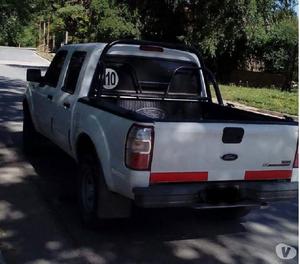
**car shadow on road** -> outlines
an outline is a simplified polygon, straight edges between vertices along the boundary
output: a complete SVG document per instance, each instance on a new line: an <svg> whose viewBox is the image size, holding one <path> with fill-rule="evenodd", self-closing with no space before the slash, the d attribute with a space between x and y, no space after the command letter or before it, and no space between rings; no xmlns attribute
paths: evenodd
<svg viewBox="0 0 300 264"><path fill-rule="evenodd" d="M288 237L297 236L297 201L293 201L290 206L272 207L265 211L257 211L246 218L235 220L226 220L214 211L203 211L199 213L188 209L156 209L138 210L138 214L133 218L126 220L103 221L93 231L83 227L80 221L76 197L76 183L77 167L75 162L55 146L51 145L44 149L43 154L29 160L39 177L38 184L40 191L66 234L71 237L75 247L93 252L94 256L103 258L106 263L187 263L239 263L276 263L277 258L272 249L280 231ZM244 227L247 222L248 228ZM296 248L298 244L293 244Z"/></svg>
<svg viewBox="0 0 300 264"><path fill-rule="evenodd" d="M22 151L22 104L25 82L21 80L13 80L0 76L0 103L2 107L0 118L1 136L0 143L3 151L10 151L10 155L0 153L1 159L0 168L2 172L0 186L1 211L0 227L7 235L1 238L2 248L12 260L18 260L31 261L38 260L41 255L51 254L57 263L152 263L186 263L192 262L176 256L172 244L167 244L177 241L211 238L215 235L245 232L243 226L239 223L232 224L227 222L220 225L215 219L207 229L207 221L196 216L189 210L158 210L138 211L141 215L129 220L123 220L107 221L95 230L88 230L82 226L79 219L76 195L76 183L77 167L76 163L58 148L51 144L45 144L38 155L24 157ZM57 249L48 246L56 241L51 241L51 230L42 230L43 225L40 225L45 209L50 212L61 232L68 237L76 252L80 252L80 257L72 256L79 253L66 252L63 248ZM205 253L198 249L194 249L192 260L198 262L201 258L217 263L215 257L209 253ZM43 241L33 250L37 253L32 252L31 246L25 238L29 237ZM33 174L29 171L25 176L21 173L28 165L23 160L27 161L34 169ZM35 199L39 199L45 205L44 209L37 207ZM61 257L62 253L71 256ZM28 203L34 206L28 208ZM34 235L30 235L33 231Z"/></svg>
<svg viewBox="0 0 300 264"><path fill-rule="evenodd" d="M120 232L125 232L136 233L136 240L140 240L139 233L141 230L145 231L144 236L149 232L149 239L155 237L155 231L163 232L162 237L166 240L173 240L179 238L191 239L199 236L205 236L206 230L196 230L190 225L196 222L198 226L203 221L212 223L219 220L212 219L213 215L208 212L199 213L195 214L193 210L189 209L179 208L174 209L168 208L163 209L139 209L135 211L135 216L129 220L102 221L98 229L103 235L107 233L109 239L113 238L115 233L118 237ZM39 186L47 201L54 206L57 206L57 210L64 207L64 214L68 209L72 217L69 216L77 227L82 227L79 218L77 204L77 176L78 170L76 162L62 151L52 144L48 144L42 152L37 156L27 158L30 163L39 177ZM237 223L232 229L225 225L224 231L218 227L214 228L213 232L220 234L220 232L227 233L244 231L243 226ZM224 220L223 224L231 222ZM177 228L182 224L183 229ZM212 230L207 230L211 234Z"/></svg>
<svg viewBox="0 0 300 264"><path fill-rule="evenodd" d="M218 235L235 234L242 233L246 231L240 221L228 221L214 218L215 214L204 212L197 214L193 211L189 209L156 209L138 210L138 214L133 218L125 220L124 219L105 221L100 222L97 228L93 230L89 230L83 227L80 221L78 210L76 195L76 184L77 166L75 162L59 149L52 145L45 148L42 154L37 157L28 157L28 160L35 170L39 178L37 182L39 189L48 205L55 214L55 216L62 225L66 233L70 236L77 247L91 249L101 256L109 255L114 256L112 261L107 263L139 263L139 259L145 258L145 263L153 262L158 263L177 263L175 262L185 263L184 259L175 256L171 246L174 241L194 240L197 239L205 240L210 239L212 244ZM202 258L218 263L214 256L203 252L197 252L195 255L202 257L195 257L194 261L198 261ZM191 263L187 259L187 263ZM152 252L158 250L158 252Z"/></svg>
<svg viewBox="0 0 300 264"><path fill-rule="evenodd" d="M4 77L0 75L0 249L7 263L87 263L86 258L81 256L78 252L73 252L67 245L67 239L59 239L59 241L54 241L60 237L57 228L58 224L53 223L52 216L49 218L49 209L44 201L37 184L42 180L31 170L22 153L22 122L23 118L22 109L22 103L26 84L23 80Z"/></svg>

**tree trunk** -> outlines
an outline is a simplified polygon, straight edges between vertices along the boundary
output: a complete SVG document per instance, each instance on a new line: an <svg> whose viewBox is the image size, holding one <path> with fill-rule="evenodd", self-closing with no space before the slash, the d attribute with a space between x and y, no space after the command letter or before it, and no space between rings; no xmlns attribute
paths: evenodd
<svg viewBox="0 0 300 264"><path fill-rule="evenodd" d="M42 43L42 24L41 23L43 22L39 21L38 28L39 33L39 37L37 46L40 50L40 47Z"/></svg>
<svg viewBox="0 0 300 264"><path fill-rule="evenodd" d="M45 53L46 40L45 42L46 32L46 23L47 22L43 21L43 50Z"/></svg>
<svg viewBox="0 0 300 264"><path fill-rule="evenodd" d="M55 43L55 34L53 34L52 39L52 51L56 50L55 49L56 44Z"/></svg>
<svg viewBox="0 0 300 264"><path fill-rule="evenodd" d="M50 22L48 19L47 26L47 36L46 40L47 46L46 50L48 53L49 49L50 37Z"/></svg>

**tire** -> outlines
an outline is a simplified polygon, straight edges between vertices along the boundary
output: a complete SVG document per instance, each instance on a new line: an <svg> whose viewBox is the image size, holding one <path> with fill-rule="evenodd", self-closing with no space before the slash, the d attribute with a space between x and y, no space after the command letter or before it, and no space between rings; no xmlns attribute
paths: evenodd
<svg viewBox="0 0 300 264"><path fill-rule="evenodd" d="M24 118L23 119L23 149L24 153L28 155L32 155L36 153L39 148L40 139L40 135L35 129L29 110L27 105L25 103L23 110L23 114Z"/></svg>
<svg viewBox="0 0 300 264"><path fill-rule="evenodd" d="M80 158L79 163L78 191L78 200L80 208L81 218L82 222L86 227L91 228L95 228L98 221L97 212L98 205L99 187L98 189L99 184L99 180L102 175L100 175L99 162L96 156L91 154L85 154Z"/></svg>

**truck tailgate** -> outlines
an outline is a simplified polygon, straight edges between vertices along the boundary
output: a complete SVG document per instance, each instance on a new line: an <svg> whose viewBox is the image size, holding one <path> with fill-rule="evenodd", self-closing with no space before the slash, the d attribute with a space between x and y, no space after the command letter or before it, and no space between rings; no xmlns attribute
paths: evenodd
<svg viewBox="0 0 300 264"><path fill-rule="evenodd" d="M155 125L155 134L150 183L169 182L219 181L234 180L258 180L289 179L292 174L292 170L296 149L298 134L298 126L283 124L248 124L226 123L185 123L157 122Z"/></svg>

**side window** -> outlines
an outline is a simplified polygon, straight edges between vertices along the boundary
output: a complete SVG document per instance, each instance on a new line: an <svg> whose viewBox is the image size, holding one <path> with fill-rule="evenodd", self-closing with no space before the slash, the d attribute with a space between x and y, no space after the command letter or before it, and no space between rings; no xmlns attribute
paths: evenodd
<svg viewBox="0 0 300 264"><path fill-rule="evenodd" d="M86 56L86 52L76 51L78 52L74 52L71 58L70 62L66 75L63 89L62 90L68 93L73 94L75 90L79 76L82 66Z"/></svg>
<svg viewBox="0 0 300 264"><path fill-rule="evenodd" d="M45 75L44 82L44 84L48 85L52 87L56 87L59 79L60 74L62 69L67 55L67 51L63 50L57 53L50 65Z"/></svg>

